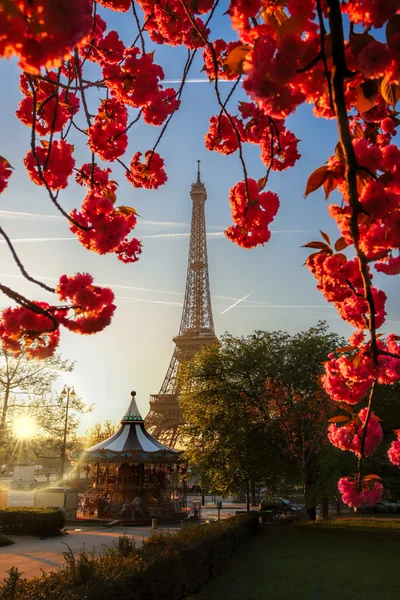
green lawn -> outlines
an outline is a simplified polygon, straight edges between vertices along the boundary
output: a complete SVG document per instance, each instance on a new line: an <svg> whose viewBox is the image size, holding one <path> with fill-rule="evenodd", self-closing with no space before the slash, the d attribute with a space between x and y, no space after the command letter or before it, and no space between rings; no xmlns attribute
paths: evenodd
<svg viewBox="0 0 400 600"><path fill-rule="evenodd" d="M268 526L262 534L247 544L232 561L227 569L206 587L199 600L400 600L400 523L376 522L345 522L341 521L328 526L316 524L293 526Z"/></svg>

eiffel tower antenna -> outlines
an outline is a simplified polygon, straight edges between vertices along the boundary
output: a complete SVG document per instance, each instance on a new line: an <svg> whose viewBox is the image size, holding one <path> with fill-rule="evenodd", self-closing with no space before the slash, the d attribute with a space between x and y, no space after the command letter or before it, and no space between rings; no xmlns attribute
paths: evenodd
<svg viewBox="0 0 400 600"><path fill-rule="evenodd" d="M179 405L179 389L177 381L180 364L191 360L204 345L213 343L217 341L214 330L209 282L205 214L206 189L200 178L200 162L198 159L197 181L192 184L190 195L192 200L192 213L189 252L185 296L179 333L173 340L176 345L164 380L158 394L151 395L150 410L145 420L146 426L154 437L163 443L172 448L176 445L179 427L185 423Z"/></svg>

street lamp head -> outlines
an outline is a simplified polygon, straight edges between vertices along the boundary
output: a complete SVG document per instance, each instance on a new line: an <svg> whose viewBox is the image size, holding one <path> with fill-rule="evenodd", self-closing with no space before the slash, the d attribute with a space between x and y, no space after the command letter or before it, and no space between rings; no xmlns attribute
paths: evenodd
<svg viewBox="0 0 400 600"><path fill-rule="evenodd" d="M74 392L74 388L73 387L70 393L70 396L73 397L77 396L76 395L75 390Z"/></svg>

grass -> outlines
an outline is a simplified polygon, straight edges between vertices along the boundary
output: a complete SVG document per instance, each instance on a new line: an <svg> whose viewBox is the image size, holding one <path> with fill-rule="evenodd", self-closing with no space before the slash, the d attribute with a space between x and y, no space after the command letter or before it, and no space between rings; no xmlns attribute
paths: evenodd
<svg viewBox="0 0 400 600"><path fill-rule="evenodd" d="M250 542L237 554L223 574L211 581L198 600L398 600L400 596L400 581L398 575L400 544L400 523L392 521L365 521L338 521L287 526L270 526L265 528L262 534Z"/></svg>
<svg viewBox="0 0 400 600"><path fill-rule="evenodd" d="M8 546L9 545L14 544L14 541L2 535L0 535L0 547Z"/></svg>

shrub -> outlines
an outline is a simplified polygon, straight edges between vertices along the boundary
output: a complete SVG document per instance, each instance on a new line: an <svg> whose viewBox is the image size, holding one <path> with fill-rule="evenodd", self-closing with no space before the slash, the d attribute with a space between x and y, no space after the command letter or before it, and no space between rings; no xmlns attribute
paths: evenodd
<svg viewBox="0 0 400 600"><path fill-rule="evenodd" d="M95 558L91 553L82 552L76 557L69 551L65 553L66 565L64 569L47 574L29 581L21 579L20 575L13 570L0 588L0 600L93 600L111 600L122 597L126 600L181 600L199 592L208 580L220 571L239 547L259 530L258 518L243 516L238 516L222 521L181 530L175 534L158 534L143 542L143 546L137 549L125 538L101 556Z"/></svg>
<svg viewBox="0 0 400 600"><path fill-rule="evenodd" d="M2 547L10 545L14 543L12 540L4 536L0 535L0 547Z"/></svg>
<svg viewBox="0 0 400 600"><path fill-rule="evenodd" d="M37 535L41 537L48 536L58 535L65 524L65 516L61 509L55 508L36 508L32 507L22 508L8 508L0 511L0 529L3 534L24 535Z"/></svg>

